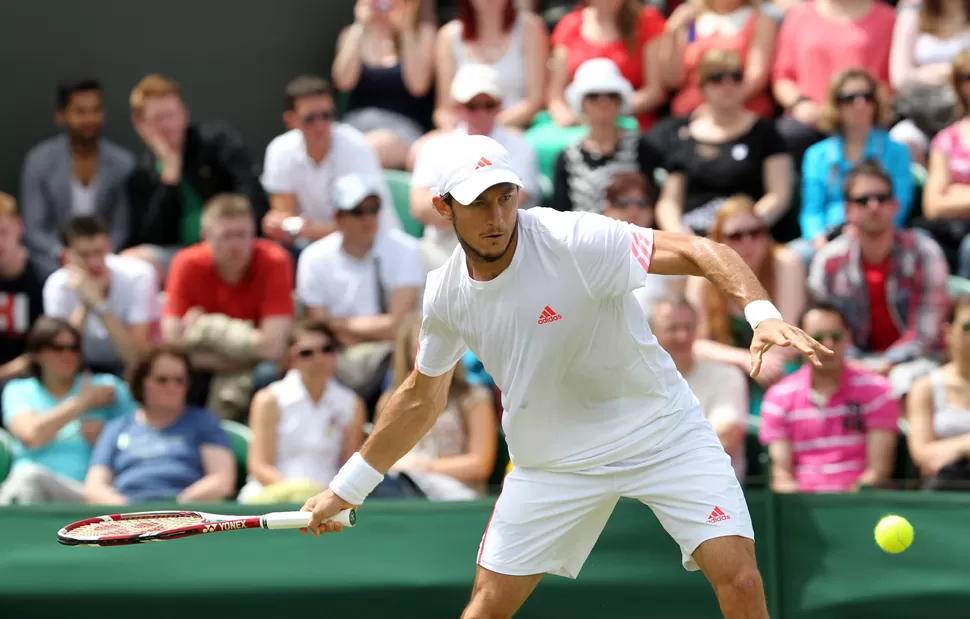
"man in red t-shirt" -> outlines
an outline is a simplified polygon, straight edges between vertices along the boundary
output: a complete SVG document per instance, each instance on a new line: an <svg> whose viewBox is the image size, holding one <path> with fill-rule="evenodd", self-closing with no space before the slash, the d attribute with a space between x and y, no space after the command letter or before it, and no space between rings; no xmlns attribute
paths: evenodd
<svg viewBox="0 0 970 619"><path fill-rule="evenodd" d="M202 218L203 241L176 253L168 274L162 328L165 341L180 345L190 352L194 370L220 378L220 388L227 377L233 377L234 391L223 396L208 394L222 400L234 400L238 406L245 406L250 394L243 395L245 381L239 378L247 375L252 381L251 370L264 361L259 374L273 375L278 361L282 358L294 318L292 258L286 250L269 240L255 238L255 225L250 204L243 195L223 194L214 197L205 206ZM208 401L211 408L222 406L211 397ZM202 389L197 386L193 393L198 398Z"/></svg>

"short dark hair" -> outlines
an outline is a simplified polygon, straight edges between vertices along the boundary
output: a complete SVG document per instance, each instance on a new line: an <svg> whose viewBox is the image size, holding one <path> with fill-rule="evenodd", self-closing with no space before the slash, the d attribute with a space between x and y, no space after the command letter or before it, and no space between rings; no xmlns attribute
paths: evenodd
<svg viewBox="0 0 970 619"><path fill-rule="evenodd" d="M69 246L74 240L109 234L109 229L107 225L100 217L93 215L80 215L71 218L65 226L62 232L62 242L64 246Z"/></svg>
<svg viewBox="0 0 970 619"><path fill-rule="evenodd" d="M70 103L73 96L78 93L95 91L103 95L103 89L101 84L98 80L88 77L89 78L69 79L62 80L58 83L56 89L56 109L59 111L64 111Z"/></svg>
<svg viewBox="0 0 970 619"><path fill-rule="evenodd" d="M947 323L952 324L960 310L966 308L970 307L970 294L961 294L950 300Z"/></svg>
<svg viewBox="0 0 970 619"><path fill-rule="evenodd" d="M290 111L294 110L298 100L302 98L316 96L328 96L333 97L333 92L329 81L319 76L307 75L303 75L294 79L287 84L284 90L284 104L285 110Z"/></svg>
<svg viewBox="0 0 970 619"><path fill-rule="evenodd" d="M878 160L872 159L866 159L853 167L846 176L843 186L843 195L846 200L849 199L851 189L857 179L861 177L875 177L880 179L886 184L890 191L893 191L893 184L892 179Z"/></svg>
<svg viewBox="0 0 970 619"><path fill-rule="evenodd" d="M302 335L311 334L318 334L326 336L331 343L340 348L340 343L335 333L325 321L317 319L304 319L297 322L291 330L289 341L290 346L294 345Z"/></svg>
<svg viewBox="0 0 970 619"><path fill-rule="evenodd" d="M147 354L140 357L130 369L128 379L133 399L140 404L144 405L144 384L146 379L151 372L156 361L161 357L168 356L179 359L185 366L187 380L191 381L192 367L188 355L179 348L171 345L161 345L153 347Z"/></svg>
<svg viewBox="0 0 970 619"><path fill-rule="evenodd" d="M66 320L47 316L40 316L31 327L25 339L25 351L29 358L29 374L34 377L40 379L42 374L40 365L36 360L36 355L52 345L58 334L64 331L68 332L74 337L76 344L81 345L83 341L81 333Z"/></svg>
<svg viewBox="0 0 970 619"><path fill-rule="evenodd" d="M804 323L806 318L809 313L815 311L835 314L838 316L843 325L847 327L849 323L848 323L844 314L837 306L828 302L811 302L804 310L800 316L798 322L799 328L804 328Z"/></svg>

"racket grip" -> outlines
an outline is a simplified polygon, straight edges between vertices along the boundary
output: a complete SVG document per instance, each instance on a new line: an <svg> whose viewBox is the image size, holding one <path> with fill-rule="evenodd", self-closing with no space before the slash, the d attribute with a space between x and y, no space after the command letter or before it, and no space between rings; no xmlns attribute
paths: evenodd
<svg viewBox="0 0 970 619"><path fill-rule="evenodd" d="M265 529L293 529L306 528L311 520L311 512L296 511L298 512L277 512L269 513L264 516ZM354 526L356 519L356 512L353 508L342 511L330 518L331 521L339 523L345 526Z"/></svg>

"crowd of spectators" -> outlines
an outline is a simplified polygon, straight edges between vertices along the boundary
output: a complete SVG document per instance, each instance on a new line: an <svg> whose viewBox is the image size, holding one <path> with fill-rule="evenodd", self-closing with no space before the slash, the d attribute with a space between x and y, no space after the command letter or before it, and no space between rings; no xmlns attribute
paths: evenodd
<svg viewBox="0 0 970 619"><path fill-rule="evenodd" d="M595 212L633 224L712 238L736 250L765 286L784 316L837 353L822 370L803 365L787 348L770 350L757 378L750 378L751 330L738 309L704 279L654 276L635 295L653 332L699 400L742 480L764 462L773 489L780 492L845 492L893 483L940 489L970 484L970 209L970 4L965 0L900 0L898 7L876 0L687 0L662 4L637 0L356 0L353 20L337 38L331 77L295 75L281 94L284 131L260 155L251 151L235 127L191 115L175 79L150 73L130 89L131 120L145 147L136 155L103 137L105 92L96 78L60 82L55 95L58 134L36 145L24 156L21 186L0 194L0 368L3 444L13 463L0 488L0 503L180 501L300 502L320 490L362 442L390 392L413 370L425 276L461 246L456 234L431 204L439 167L459 135L488 135L506 147L525 186L519 207ZM500 425L501 393L472 351L460 363L446 407L426 436L392 470L374 496L459 500L484 496L505 472Z"/></svg>

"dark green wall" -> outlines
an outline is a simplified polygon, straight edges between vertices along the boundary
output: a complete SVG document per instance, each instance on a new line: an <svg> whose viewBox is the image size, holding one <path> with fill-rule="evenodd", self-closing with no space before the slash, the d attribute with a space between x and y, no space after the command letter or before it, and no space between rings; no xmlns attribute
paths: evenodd
<svg viewBox="0 0 970 619"><path fill-rule="evenodd" d="M0 185L0 189L18 195L22 157L32 145L56 132L53 122L54 90L59 77L66 75L93 75L104 81L108 118L106 135L133 149L141 147L129 121L127 102L129 91L146 72L161 72L179 81L195 118L226 120L242 133L257 160L261 161L265 145L282 130L282 88L289 79L303 72L329 75L339 28L351 21L353 0L7 0L0 2Z"/></svg>

